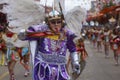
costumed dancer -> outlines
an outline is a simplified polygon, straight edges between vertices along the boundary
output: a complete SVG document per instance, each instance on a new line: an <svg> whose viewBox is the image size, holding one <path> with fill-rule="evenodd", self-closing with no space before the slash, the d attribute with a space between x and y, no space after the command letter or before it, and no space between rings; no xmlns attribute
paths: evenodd
<svg viewBox="0 0 120 80"><path fill-rule="evenodd" d="M27 41L23 41L18 38L17 34L18 34L16 30L17 29L19 28L12 27L8 27L9 31L11 31L13 33L14 31L14 41L11 43L14 45L15 49L14 49L16 52L15 58L18 62L19 59L21 65L22 65L25 70L24 76L27 77L28 76L30 72L29 71L30 68L29 63L30 56L29 49L29 42ZM18 26L14 24L15 25L13 25L9 23L9 26ZM15 33L15 31L16 31L16 32Z"/></svg>
<svg viewBox="0 0 120 80"><path fill-rule="evenodd" d="M30 74L29 70L30 70L29 62L30 58L29 45L28 41L22 41L17 38L17 39L14 45L16 46L16 49L18 53L18 55L20 59L18 60L20 60L20 64L24 67L25 71L24 76L26 77Z"/></svg>
<svg viewBox="0 0 120 80"><path fill-rule="evenodd" d="M111 47L113 51L114 55L115 65L118 65L119 64L119 60L118 57L119 59L120 49L120 35L119 37L120 33L120 28L115 28L113 31L112 39L110 40L111 44Z"/></svg>
<svg viewBox="0 0 120 80"><path fill-rule="evenodd" d="M91 34L92 32L91 37L92 43L94 48L96 48L96 28L94 26L92 30L91 28Z"/></svg>
<svg viewBox="0 0 120 80"><path fill-rule="evenodd" d="M25 68L25 71L24 76L26 77L30 74L30 70L29 61L30 57L29 48L27 47L22 47L22 48L18 50L20 50L19 54L20 60L21 65Z"/></svg>
<svg viewBox="0 0 120 80"><path fill-rule="evenodd" d="M73 72L77 73L78 75L80 72L80 67L78 55L76 49L76 47L73 41L73 39L77 36L66 28L63 24L63 20L60 13L57 11L54 10L50 12L46 18L46 24L42 24L31 26L24 32L24 30L21 30L21 33L18 35L21 40L29 40L30 42L35 41L36 43L37 44L33 44L35 47L35 45L38 47L32 48L32 50L30 51L35 53L32 53L33 59L33 74L34 80L69 80L70 78L66 69L66 56L67 48L70 52L71 62L72 62L73 68ZM32 43L31 46L32 47Z"/></svg>
<svg viewBox="0 0 120 80"><path fill-rule="evenodd" d="M102 39L103 33L101 29L99 27L97 30L97 48L99 53L102 49Z"/></svg>
<svg viewBox="0 0 120 80"><path fill-rule="evenodd" d="M80 60L81 68L81 73L84 69L86 64L86 58L88 55L87 51L86 51L84 42L83 38L79 38L81 39L78 39L78 41L76 45L78 45L76 47L80 57L79 56Z"/></svg>
<svg viewBox="0 0 120 80"><path fill-rule="evenodd" d="M15 40L16 42L15 33L11 32L8 28L9 27L7 27L3 36L4 39L6 43L7 51L7 61L8 67L10 78L10 80L16 80L14 77L14 68L16 63L16 59L15 54L16 56L16 50L15 52L16 47L14 45Z"/></svg>
<svg viewBox="0 0 120 80"><path fill-rule="evenodd" d="M108 58L109 56L110 44L110 39L111 33L108 27L105 27L103 37L103 42L105 55L105 58Z"/></svg>

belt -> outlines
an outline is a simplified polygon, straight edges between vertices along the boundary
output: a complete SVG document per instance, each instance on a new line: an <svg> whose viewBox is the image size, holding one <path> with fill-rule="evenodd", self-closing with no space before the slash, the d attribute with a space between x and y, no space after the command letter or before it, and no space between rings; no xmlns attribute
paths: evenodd
<svg viewBox="0 0 120 80"><path fill-rule="evenodd" d="M43 53L39 51L37 54L37 59L42 60L40 61L46 62L50 64L50 63L53 64L66 64L66 57L62 55L56 53L48 54Z"/></svg>

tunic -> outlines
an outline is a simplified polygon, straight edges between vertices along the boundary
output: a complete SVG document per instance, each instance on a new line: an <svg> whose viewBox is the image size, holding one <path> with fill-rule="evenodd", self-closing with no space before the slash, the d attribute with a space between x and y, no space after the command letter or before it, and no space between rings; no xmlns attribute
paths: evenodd
<svg viewBox="0 0 120 80"><path fill-rule="evenodd" d="M31 40L36 40L37 42L37 47L34 59L33 74L34 80L66 80L70 79L70 78L67 72L66 67L66 53L68 48L69 51L71 55L74 52L76 52L76 48L74 43L73 40L75 37L75 35L70 31L66 29L65 30L64 38L63 36L62 39L59 39L57 35L48 36L44 37L30 37L26 36L26 40L33 41ZM42 24L38 25L32 26L28 28L27 32L43 32L50 31L49 27L47 27L49 26L45 24ZM63 30L61 30L61 34L63 34Z"/></svg>

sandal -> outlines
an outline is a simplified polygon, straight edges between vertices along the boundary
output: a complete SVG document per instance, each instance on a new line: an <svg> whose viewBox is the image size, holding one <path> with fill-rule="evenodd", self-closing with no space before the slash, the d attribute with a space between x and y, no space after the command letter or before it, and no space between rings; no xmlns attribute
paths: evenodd
<svg viewBox="0 0 120 80"><path fill-rule="evenodd" d="M14 78L14 74L12 74L10 80L17 80Z"/></svg>
<svg viewBox="0 0 120 80"><path fill-rule="evenodd" d="M29 71L26 71L24 75L26 77L30 74Z"/></svg>

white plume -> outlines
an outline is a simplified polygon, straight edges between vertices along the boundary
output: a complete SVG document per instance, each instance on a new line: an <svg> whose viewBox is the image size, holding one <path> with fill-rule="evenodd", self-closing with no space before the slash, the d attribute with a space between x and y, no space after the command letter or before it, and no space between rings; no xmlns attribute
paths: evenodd
<svg viewBox="0 0 120 80"><path fill-rule="evenodd" d="M39 6L33 1L35 0L0 0L0 4L5 3L7 3L7 5L5 5L2 11L2 12L7 14L7 19L9 23L9 28L10 26L9 30L15 33L19 33L21 29L26 29L30 26L35 24L39 24L39 23L43 22L43 21L45 17L45 8L39 5ZM28 44L28 42L26 41L22 41L18 39L17 38L16 42L13 42L14 45L18 47L20 47L27 46ZM6 40L7 38L8 37L3 38Z"/></svg>
<svg viewBox="0 0 120 80"><path fill-rule="evenodd" d="M67 27L72 31L79 37L81 37L80 34L82 26L82 22L84 22L86 18L86 14L85 10L84 10L79 6L75 6L75 7L67 12L65 16L65 20L67 24Z"/></svg>
<svg viewBox="0 0 120 80"><path fill-rule="evenodd" d="M65 21L67 25L67 27L79 37L81 37L80 33L81 31L83 21L84 22L85 22L86 16L86 10L80 7L82 6L78 5L70 5L74 8L70 9L68 8L70 7L67 8L68 10L65 10L65 2L64 1L66 0L56 0L56 5L55 6L58 10L58 11L62 12L63 16L64 14ZM63 11L60 11L59 7L60 9L59 3L60 3L62 10Z"/></svg>
<svg viewBox="0 0 120 80"><path fill-rule="evenodd" d="M37 6L39 5L35 4L34 0L5 0L5 1L8 5L4 7L3 12L8 14L7 15L7 16L10 28L11 27L15 27L12 31L17 33L20 29L25 28L25 29L32 25L41 23L44 19L45 17L44 18L45 14L44 11L45 9L41 6Z"/></svg>
<svg viewBox="0 0 120 80"><path fill-rule="evenodd" d="M11 27L16 27L16 30L15 28L11 31L17 32L20 31L21 28L27 28L32 25L41 23L41 21L42 23L45 17L45 11L44 7L43 7L39 5L39 6L36 4L35 4L34 0L16 0L18 1L14 0L4 0L7 3L9 4L3 9L4 12L8 14L8 18L9 26ZM67 27L77 35L80 36L80 32L82 27L82 22L84 22L86 17L86 13L84 9L83 9L78 5L79 6L74 6L71 10L67 11L65 15L65 20L67 24ZM62 3L61 0L59 1L63 4L60 5L64 6L64 4L63 0L62 1ZM3 1L3 0L0 0L2 3ZM63 12L64 12L64 8L62 7L63 8ZM58 4L58 2L55 3ZM59 7L58 5L57 7Z"/></svg>

